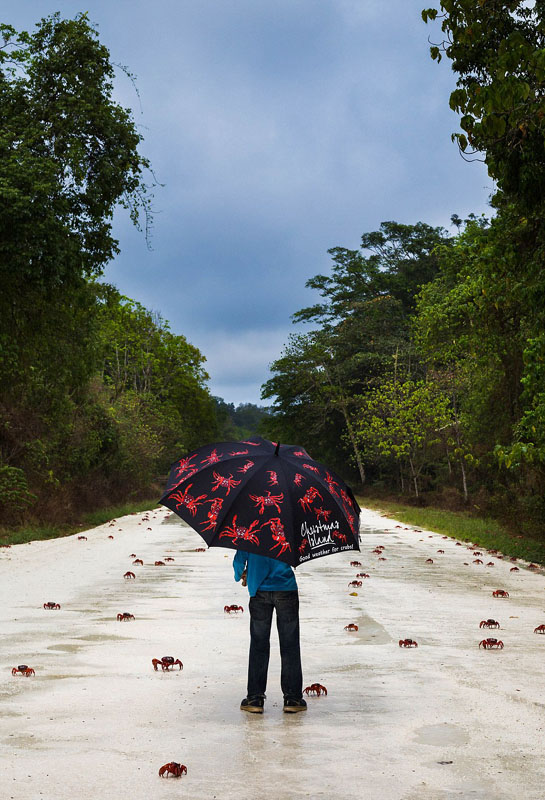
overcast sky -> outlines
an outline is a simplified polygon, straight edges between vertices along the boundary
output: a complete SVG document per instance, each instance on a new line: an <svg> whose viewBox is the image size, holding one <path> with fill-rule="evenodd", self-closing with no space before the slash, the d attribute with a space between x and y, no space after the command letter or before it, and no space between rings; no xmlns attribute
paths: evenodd
<svg viewBox="0 0 545 800"><path fill-rule="evenodd" d="M136 74L140 103L129 80L119 71L115 98L131 108L145 138L142 148L164 186L156 191L152 251L122 211L114 222L122 253L106 269L105 277L122 292L161 314L206 356L211 392L232 403L260 402L260 386L269 376L269 367L294 329L290 316L319 297L304 287L309 276L329 271L328 249L335 246L358 248L361 233L377 229L382 220L450 226L450 214L485 213L493 185L481 163L465 164L449 136L458 123L447 102L456 80L447 61L438 65L429 58L428 34L435 32L420 20L425 0L216 0L86 0L85 6L72 0L6 0L2 21L28 31L41 17L58 10L66 18L86 10L113 58Z"/></svg>

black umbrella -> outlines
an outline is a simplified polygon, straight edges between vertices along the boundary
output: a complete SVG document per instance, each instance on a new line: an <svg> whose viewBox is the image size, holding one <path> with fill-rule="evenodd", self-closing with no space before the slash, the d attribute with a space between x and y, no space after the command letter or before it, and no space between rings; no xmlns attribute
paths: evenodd
<svg viewBox="0 0 545 800"><path fill-rule="evenodd" d="M278 559L294 566L319 557L342 551L359 550L358 534L360 508L350 488L333 471L313 460L302 447L281 445L253 436L249 441L216 443L199 448L172 465L166 489L160 502L178 515L201 535L208 545L242 550Z"/></svg>

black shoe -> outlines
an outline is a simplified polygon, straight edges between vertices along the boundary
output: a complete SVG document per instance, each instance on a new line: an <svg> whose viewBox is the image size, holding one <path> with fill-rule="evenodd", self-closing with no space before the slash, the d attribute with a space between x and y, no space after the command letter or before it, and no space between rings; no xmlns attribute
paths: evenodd
<svg viewBox="0 0 545 800"><path fill-rule="evenodd" d="M241 701L240 709L252 713L257 713L262 714L264 710L264 697L258 697L250 698L246 697Z"/></svg>
<svg viewBox="0 0 545 800"><path fill-rule="evenodd" d="M283 711L289 713L294 713L307 710L307 702L303 699L295 699L285 697L284 702Z"/></svg>

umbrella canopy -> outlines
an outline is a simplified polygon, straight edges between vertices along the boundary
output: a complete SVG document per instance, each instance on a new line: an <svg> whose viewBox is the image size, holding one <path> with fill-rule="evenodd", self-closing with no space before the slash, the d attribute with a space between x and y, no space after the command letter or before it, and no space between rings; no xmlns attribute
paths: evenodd
<svg viewBox="0 0 545 800"><path fill-rule="evenodd" d="M216 443L199 448L172 465L166 489L160 502L178 515L201 535L208 545L239 549L277 559L295 566L313 559L342 551L359 550L359 507L352 492L342 479L326 467L314 461L302 447L278 444L253 436L249 441Z"/></svg>

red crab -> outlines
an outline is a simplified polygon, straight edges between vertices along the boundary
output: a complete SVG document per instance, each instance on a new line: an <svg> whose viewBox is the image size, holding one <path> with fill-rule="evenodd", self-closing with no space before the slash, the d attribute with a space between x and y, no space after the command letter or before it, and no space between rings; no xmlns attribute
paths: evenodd
<svg viewBox="0 0 545 800"><path fill-rule="evenodd" d="M475 559L474 558L473 563L478 564L483 564L483 561L480 559Z"/></svg>
<svg viewBox="0 0 545 800"><path fill-rule="evenodd" d="M57 603L53 602L50 601L43 604L43 608L45 609L52 610L60 610L61 606Z"/></svg>
<svg viewBox="0 0 545 800"><path fill-rule="evenodd" d="M445 552L444 550L440 549L438 549L437 552L439 554L444 554Z"/></svg>
<svg viewBox="0 0 545 800"><path fill-rule="evenodd" d="M358 631L358 625L354 623L350 623L344 627L344 630L349 631Z"/></svg>
<svg viewBox="0 0 545 800"><path fill-rule="evenodd" d="M258 520L253 520L248 528L237 524L237 515L234 515L231 525L225 527L219 535L219 538L226 537L232 538L235 543L238 538L259 545L259 538L255 535L256 525L258 530L260 530L260 525Z"/></svg>
<svg viewBox="0 0 545 800"><path fill-rule="evenodd" d="M492 567L495 566L494 562L487 562L486 566L488 567Z"/></svg>
<svg viewBox="0 0 545 800"><path fill-rule="evenodd" d="M300 554L303 554L306 549L308 546L308 539L304 538L303 538L298 548Z"/></svg>
<svg viewBox="0 0 545 800"><path fill-rule="evenodd" d="M242 612L242 614L244 610L242 606L237 605L233 604L234 605L228 605L224 606L224 613L238 613L238 611Z"/></svg>
<svg viewBox="0 0 545 800"><path fill-rule="evenodd" d="M429 558L426 561L426 563L430 563L432 564L434 563L433 559Z"/></svg>
<svg viewBox="0 0 545 800"><path fill-rule="evenodd" d="M269 476L269 485L274 486L279 484L277 472L268 469L267 473Z"/></svg>
<svg viewBox="0 0 545 800"><path fill-rule="evenodd" d="M545 634L545 624L541 624L534 629L534 633L543 634Z"/></svg>
<svg viewBox="0 0 545 800"><path fill-rule="evenodd" d="M352 500L345 491L341 489L341 499L344 507L346 512L347 508L349 510L353 509L353 504Z"/></svg>
<svg viewBox="0 0 545 800"><path fill-rule="evenodd" d="M87 537L83 535L81 535L77 537L79 541L80 540L87 540Z"/></svg>
<svg viewBox="0 0 545 800"><path fill-rule="evenodd" d="M360 562L356 560L355 561L351 561L350 564L351 567L358 567L362 566L361 562Z"/></svg>
<svg viewBox="0 0 545 800"><path fill-rule="evenodd" d="M165 563L163 561L159 560L157 561L155 561L154 564L156 566L165 566Z"/></svg>
<svg viewBox="0 0 545 800"><path fill-rule="evenodd" d="M380 557L376 560L381 561L385 561L388 560L384 557Z"/></svg>
<svg viewBox="0 0 545 800"><path fill-rule="evenodd" d="M332 536L337 539L344 544L346 544L347 540L346 535L340 533L340 532L336 531L332 531Z"/></svg>
<svg viewBox="0 0 545 800"><path fill-rule="evenodd" d="M164 561L167 562L174 562L175 559L174 558L169 556L170 557L164 557Z"/></svg>
<svg viewBox="0 0 545 800"><path fill-rule="evenodd" d="M216 499L206 501L212 504L207 516L209 522L203 521L200 524L205 526L202 530L210 530L215 529L220 511L224 502L222 498L214 498Z"/></svg>
<svg viewBox="0 0 545 800"><path fill-rule="evenodd" d="M362 581L360 580L354 580L348 583L348 587L351 587L358 588L362 586Z"/></svg>
<svg viewBox="0 0 545 800"><path fill-rule="evenodd" d="M490 618L486 620L482 620L479 625L480 628L499 628L500 626L499 622L493 619Z"/></svg>
<svg viewBox="0 0 545 800"><path fill-rule="evenodd" d="M317 474L319 474L319 469L312 465L308 464L304 464L301 466L306 469L312 471Z"/></svg>
<svg viewBox="0 0 545 800"><path fill-rule="evenodd" d="M281 513L281 509L280 505L284 498L283 493L276 495L271 495L271 491L267 491L266 495L259 496L249 495L250 499L259 507L259 514L262 515L266 507L275 507L278 513Z"/></svg>
<svg viewBox="0 0 545 800"><path fill-rule="evenodd" d="M197 457L194 454L192 457L186 458L181 459L178 464L176 478L178 478L185 472L190 472L192 476L194 473L198 471L196 465L190 463ZM185 476L186 478L190 476Z"/></svg>
<svg viewBox="0 0 545 800"><path fill-rule="evenodd" d="M238 469L238 472L245 474L246 472L254 466L254 462L250 460L247 460L243 466Z"/></svg>
<svg viewBox="0 0 545 800"><path fill-rule="evenodd" d="M315 487L310 487L305 493L303 497L298 500L298 502L306 513L311 510L311 505L318 496L323 503L323 498L322 496Z"/></svg>
<svg viewBox="0 0 545 800"><path fill-rule="evenodd" d="M223 453L218 455L215 448L210 454L210 455L201 461L201 464L208 466L214 463L218 463L223 455Z"/></svg>
<svg viewBox="0 0 545 800"><path fill-rule="evenodd" d="M291 546L285 537L285 530L280 518L272 518L262 526L269 525L271 530L271 534L275 544L270 548L270 552L277 547L281 548L275 556L280 556L287 550L291 551Z"/></svg>
<svg viewBox="0 0 545 800"><path fill-rule="evenodd" d="M171 666L179 665L179 669L182 670L183 669L183 665L181 661L170 656L167 656L160 659L152 658L152 663L155 671L157 671L160 665L163 671L168 671Z"/></svg>
<svg viewBox="0 0 545 800"><path fill-rule="evenodd" d="M528 569L534 569L532 570L539 569L539 565L538 565L534 563L530 563L528 566Z"/></svg>
<svg viewBox="0 0 545 800"><path fill-rule="evenodd" d="M187 768L185 765L174 762L169 762L160 768L158 773L160 777L166 776L168 779L169 773L175 777L180 777L184 774L187 774Z"/></svg>
<svg viewBox="0 0 545 800"><path fill-rule="evenodd" d="M370 575L366 573L357 573L356 576L356 578L370 578Z"/></svg>
<svg viewBox="0 0 545 800"><path fill-rule="evenodd" d="M134 615L133 615L128 612L117 613L117 621L130 621L135 619Z"/></svg>
<svg viewBox="0 0 545 800"><path fill-rule="evenodd" d="M509 597L509 593L505 590L501 589L498 589L493 591L493 593L492 593L494 597Z"/></svg>
<svg viewBox="0 0 545 800"><path fill-rule="evenodd" d="M28 677L35 674L34 669L26 665L20 665L20 666L12 668L12 675L20 674Z"/></svg>
<svg viewBox="0 0 545 800"><path fill-rule="evenodd" d="M317 696L323 694L327 697L327 691L326 687L318 683L314 683L308 686L303 690L306 695L314 694Z"/></svg>
<svg viewBox="0 0 545 800"><path fill-rule="evenodd" d="M198 547L200 548L195 548L195 552L205 552L206 550L206 548L202 547Z"/></svg>
<svg viewBox="0 0 545 800"><path fill-rule="evenodd" d="M108 538L109 539L113 540L114 538L114 536L113 535L109 535Z"/></svg>
<svg viewBox="0 0 545 800"><path fill-rule="evenodd" d="M131 562L135 565L143 565L143 560L138 558Z"/></svg>
<svg viewBox="0 0 545 800"><path fill-rule="evenodd" d="M136 554L135 553L131 553L129 557L134 558L136 558Z"/></svg>
<svg viewBox="0 0 545 800"><path fill-rule="evenodd" d="M316 514L317 520L323 519L327 522L332 512L331 510L326 510L320 507L315 507L314 510Z"/></svg>
<svg viewBox="0 0 545 800"><path fill-rule="evenodd" d="M128 571L122 576L126 579L135 579L135 575L133 572L129 571Z"/></svg>
<svg viewBox="0 0 545 800"><path fill-rule="evenodd" d="M212 486L212 491L216 491L221 488L226 490L226 496L230 494L231 489L241 484L241 480L237 480L233 479L232 473L229 474L229 477L223 476L215 471L213 473L215 480Z"/></svg>
<svg viewBox="0 0 545 800"><path fill-rule="evenodd" d="M378 546L372 551L374 554L381 555L384 549L385 549L384 546Z"/></svg>
<svg viewBox="0 0 545 800"><path fill-rule="evenodd" d="M418 647L418 643L415 641L411 639L407 638L408 639L399 640L399 647L409 648L412 647Z"/></svg>
<svg viewBox="0 0 545 800"><path fill-rule="evenodd" d="M294 477L294 484L301 487L302 481L306 479L302 474L297 473Z"/></svg>
<svg viewBox="0 0 545 800"><path fill-rule="evenodd" d="M246 450L236 451L230 452L230 456L237 456L246 455L250 452L247 449Z"/></svg>
<svg viewBox="0 0 545 800"><path fill-rule="evenodd" d="M515 566L515 567L510 568L510 572L515 572L520 571L518 567Z"/></svg>
<svg viewBox="0 0 545 800"><path fill-rule="evenodd" d="M481 646L485 649L490 649L494 648L499 649L503 649L504 645L502 641L492 637L483 640L479 644L479 649Z"/></svg>
<svg viewBox="0 0 545 800"><path fill-rule="evenodd" d="M189 490L193 484L189 484L183 492L180 490L171 494L169 498L176 501L176 508L180 508L181 506L185 506L193 517L195 516L198 506L203 505L203 501L208 497L204 494L196 498L189 494Z"/></svg>
<svg viewBox="0 0 545 800"><path fill-rule="evenodd" d="M326 471L326 475L325 480L328 485L328 487L330 494L337 497L339 496L335 488L339 486L338 482L334 481L334 480L330 473Z"/></svg>

